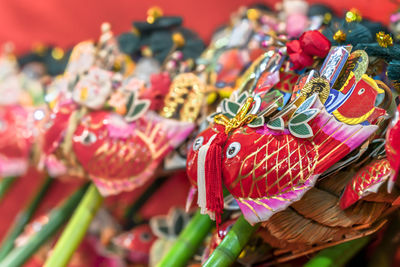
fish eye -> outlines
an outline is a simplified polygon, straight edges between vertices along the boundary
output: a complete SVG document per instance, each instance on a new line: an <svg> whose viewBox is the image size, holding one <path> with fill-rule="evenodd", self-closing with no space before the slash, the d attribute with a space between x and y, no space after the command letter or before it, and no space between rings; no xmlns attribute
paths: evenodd
<svg viewBox="0 0 400 267"><path fill-rule="evenodd" d="M141 241L146 242L150 241L151 239L151 237L149 233L145 232L143 233L141 233L140 237Z"/></svg>
<svg viewBox="0 0 400 267"><path fill-rule="evenodd" d="M196 138L193 144L193 150L196 151L202 146L204 141L204 137L203 136L199 136L201 137Z"/></svg>
<svg viewBox="0 0 400 267"><path fill-rule="evenodd" d="M361 88L358 92L358 95L360 95L364 93L365 92L365 88Z"/></svg>
<svg viewBox="0 0 400 267"><path fill-rule="evenodd" d="M226 157L229 158L227 159L232 158L237 155L241 148L241 146L239 142L235 142L231 143L228 147L226 153Z"/></svg>
<svg viewBox="0 0 400 267"><path fill-rule="evenodd" d="M82 136L81 143L85 145L90 145L96 142L97 141L97 137L96 136L93 132L87 131L85 131Z"/></svg>

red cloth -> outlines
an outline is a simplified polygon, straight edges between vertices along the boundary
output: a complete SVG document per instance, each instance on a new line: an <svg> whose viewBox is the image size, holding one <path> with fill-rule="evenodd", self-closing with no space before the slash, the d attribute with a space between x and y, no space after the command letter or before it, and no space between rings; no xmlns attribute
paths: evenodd
<svg viewBox="0 0 400 267"><path fill-rule="evenodd" d="M148 7L157 6L162 8L165 14L183 16L185 26L193 29L198 32L203 39L207 41L216 27L221 24L227 22L231 13L236 10L239 6L259 2L264 2L273 7L278 0L259 1L255 0L223 0L219 1L211 0L194 1L176 0L158 0L144 1L122 0L105 0L101 1L93 0L71 0L67 1L59 0L42 0L38 1L24 0L15 0L11 1L3 0L0 4L0 43L13 40L19 52L31 49L34 42L50 43L64 47L72 46L78 42L87 39L97 39L100 31L100 24L105 21L111 22L115 33L129 31L132 20L145 20ZM336 11L341 13L352 7L359 9L364 17L369 17L387 23L389 19L389 15L398 8L394 1L368 0L354 0L350 2L345 0L309 0L310 3L323 2L335 7Z"/></svg>

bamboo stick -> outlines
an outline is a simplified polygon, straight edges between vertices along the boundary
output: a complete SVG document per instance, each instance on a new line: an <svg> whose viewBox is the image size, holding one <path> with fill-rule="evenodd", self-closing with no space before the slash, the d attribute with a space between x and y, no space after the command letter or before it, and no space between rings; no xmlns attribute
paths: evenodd
<svg viewBox="0 0 400 267"><path fill-rule="evenodd" d="M51 255L46 261L44 265L46 267L57 267L66 266L75 251L84 237L91 222L102 203L103 199L94 184L91 184L85 195L59 239Z"/></svg>

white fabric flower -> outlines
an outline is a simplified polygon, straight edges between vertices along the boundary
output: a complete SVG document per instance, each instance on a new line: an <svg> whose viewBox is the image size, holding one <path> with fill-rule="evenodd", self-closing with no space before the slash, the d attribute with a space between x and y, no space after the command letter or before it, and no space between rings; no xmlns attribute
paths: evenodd
<svg viewBox="0 0 400 267"><path fill-rule="evenodd" d="M72 52L65 72L70 74L73 75L81 74L88 70L94 65L95 61L95 55L96 49L92 41L86 41L82 42L75 46Z"/></svg>
<svg viewBox="0 0 400 267"><path fill-rule="evenodd" d="M73 93L73 100L77 103L92 109L101 109L106 101L112 90L112 83L111 81L112 73L105 70L97 68L92 68L87 75L83 76L79 81L75 87Z"/></svg>

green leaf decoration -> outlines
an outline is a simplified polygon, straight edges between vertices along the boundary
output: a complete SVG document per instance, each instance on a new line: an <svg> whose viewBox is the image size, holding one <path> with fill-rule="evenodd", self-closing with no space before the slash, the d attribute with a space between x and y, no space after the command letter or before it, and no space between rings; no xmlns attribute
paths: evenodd
<svg viewBox="0 0 400 267"><path fill-rule="evenodd" d="M125 120L128 122L131 122L136 120L140 117L146 112L150 105L150 101L148 100L139 100L135 99L134 101L133 99L133 103L125 116Z"/></svg>
<svg viewBox="0 0 400 267"><path fill-rule="evenodd" d="M319 110L317 109L310 109L297 114L295 114L293 118L289 121L289 124L294 125L295 125L307 122L314 118L319 112Z"/></svg>
<svg viewBox="0 0 400 267"><path fill-rule="evenodd" d="M240 94L237 100L237 103L242 104L248 97L248 93L246 92L242 92L244 93Z"/></svg>
<svg viewBox="0 0 400 267"><path fill-rule="evenodd" d="M134 105L134 101L136 98L135 92L132 92L129 97L126 105L126 110L128 110L128 111L132 109L132 105Z"/></svg>
<svg viewBox="0 0 400 267"><path fill-rule="evenodd" d="M313 94L313 95L306 99L299 107L295 112L295 114L298 113L300 113L310 108L315 102L318 96L318 94Z"/></svg>
<svg viewBox="0 0 400 267"><path fill-rule="evenodd" d="M224 115L230 119L234 118L236 116L229 114L231 113L223 113L223 115Z"/></svg>
<svg viewBox="0 0 400 267"><path fill-rule="evenodd" d="M265 122L264 119L264 117L259 117L255 119L250 123L248 125L249 127L254 128L263 126Z"/></svg>
<svg viewBox="0 0 400 267"><path fill-rule="evenodd" d="M231 101L228 100L226 103L226 108L227 106L226 112L227 112L232 115L235 116L238 112L240 108L240 104L239 104L235 102Z"/></svg>
<svg viewBox="0 0 400 267"><path fill-rule="evenodd" d="M293 125L289 124L289 130L295 137L302 138L308 138L313 136L313 132L311 128L308 124L304 123L302 124Z"/></svg>
<svg viewBox="0 0 400 267"><path fill-rule="evenodd" d="M267 127L274 130L278 130L283 131L284 129L284 122L282 118L283 117L277 117L277 118L272 120L268 122Z"/></svg>
<svg viewBox="0 0 400 267"><path fill-rule="evenodd" d="M226 112L227 110L227 101L229 100L223 99L220 105L220 106L222 110L222 112Z"/></svg>

